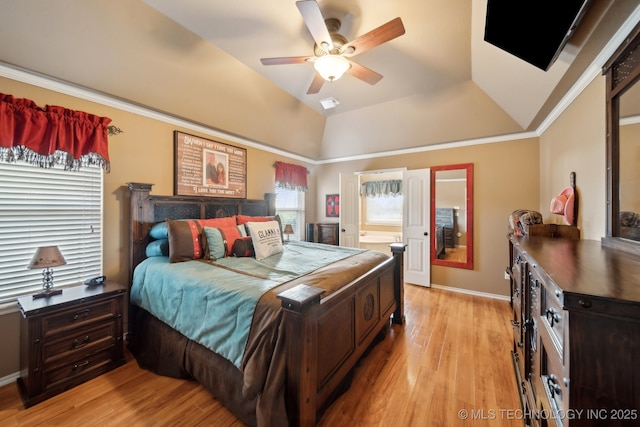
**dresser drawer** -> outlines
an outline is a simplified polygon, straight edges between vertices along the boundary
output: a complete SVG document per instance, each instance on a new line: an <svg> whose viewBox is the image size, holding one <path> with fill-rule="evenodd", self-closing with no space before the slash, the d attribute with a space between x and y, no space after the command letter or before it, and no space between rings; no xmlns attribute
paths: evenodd
<svg viewBox="0 0 640 427"><path fill-rule="evenodd" d="M562 293L553 287L546 284L541 289L539 319L540 317L540 324L548 329L559 354L562 358L564 343L564 337L567 313L563 310L561 301L562 297Z"/></svg>
<svg viewBox="0 0 640 427"><path fill-rule="evenodd" d="M110 299L91 304L79 305L71 309L47 316L42 319L42 335L44 338L73 329L74 330L86 324L98 321L105 321L114 318L114 313L119 313L118 306L119 302L114 299Z"/></svg>
<svg viewBox="0 0 640 427"><path fill-rule="evenodd" d="M548 348L544 339L541 342L541 364L540 375L537 382L537 388L541 388L542 402L543 409L547 411L548 417L549 425L563 426L563 416L566 412L563 401L568 400L569 394L568 386L563 375L564 370L559 358L553 348Z"/></svg>
<svg viewBox="0 0 640 427"><path fill-rule="evenodd" d="M94 325L92 324L74 331L59 339L51 340L43 344L43 363L47 366L54 364L58 361L62 360L66 361L77 358L84 354L95 352L112 346L116 343L117 326L116 322L110 321Z"/></svg>
<svg viewBox="0 0 640 427"><path fill-rule="evenodd" d="M72 360L72 362L46 370L45 369L43 378L44 384L43 390L45 391L51 388L55 388L63 386L67 383L73 383L76 378L83 376L92 377L95 371L106 366L113 361L114 352L112 347L102 351Z"/></svg>

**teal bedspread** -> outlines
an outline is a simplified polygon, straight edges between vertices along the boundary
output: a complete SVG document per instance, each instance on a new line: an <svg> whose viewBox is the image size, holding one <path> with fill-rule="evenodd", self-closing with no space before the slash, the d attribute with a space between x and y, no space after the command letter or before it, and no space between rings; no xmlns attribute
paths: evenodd
<svg viewBox="0 0 640 427"><path fill-rule="evenodd" d="M136 267L130 294L131 303L140 306L187 337L216 352L240 368L250 329L254 311L260 297L266 292L280 285L314 271L329 264L363 252L358 249L291 241L284 245L284 251L259 261L252 257L228 257L213 261L192 261L170 264L168 257L149 257Z"/></svg>

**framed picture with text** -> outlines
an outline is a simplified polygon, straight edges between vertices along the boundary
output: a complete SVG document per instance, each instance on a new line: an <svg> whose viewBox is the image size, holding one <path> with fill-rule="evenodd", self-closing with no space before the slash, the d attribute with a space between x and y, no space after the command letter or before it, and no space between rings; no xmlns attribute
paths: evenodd
<svg viewBox="0 0 640 427"><path fill-rule="evenodd" d="M178 131L174 131L174 194L181 196L204 196L230 198L246 198L247 191L246 182L247 150L216 141L188 134Z"/></svg>

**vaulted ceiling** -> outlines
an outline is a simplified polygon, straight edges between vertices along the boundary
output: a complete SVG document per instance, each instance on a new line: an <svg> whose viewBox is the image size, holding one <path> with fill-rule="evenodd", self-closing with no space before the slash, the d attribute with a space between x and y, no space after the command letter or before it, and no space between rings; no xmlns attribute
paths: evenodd
<svg viewBox="0 0 640 427"><path fill-rule="evenodd" d="M357 62L385 76L374 86L347 75L332 83L326 82L317 94L306 94L315 72L311 64L263 66L259 58L313 55L313 41L294 0L249 0L240 2L224 0L58 0L0 1L0 58L7 77L6 68L25 70L65 82L252 141L308 159L321 161L461 141L469 141L536 130L596 59L598 54L638 7L639 0L594 0L569 44L551 68L545 72L483 41L486 0L458 1L426 0L422 1L318 0L323 17L341 20L341 32L349 41L399 16L407 33L353 58ZM325 111L319 101L333 96L340 104Z"/></svg>

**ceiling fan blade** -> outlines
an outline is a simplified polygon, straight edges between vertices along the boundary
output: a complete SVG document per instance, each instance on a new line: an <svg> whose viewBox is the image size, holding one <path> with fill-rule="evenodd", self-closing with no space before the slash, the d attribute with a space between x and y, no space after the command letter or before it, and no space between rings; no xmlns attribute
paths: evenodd
<svg viewBox="0 0 640 427"><path fill-rule="evenodd" d="M319 73L315 73L314 79L313 80L307 92L307 94L314 94L318 93L323 85L324 81L325 81Z"/></svg>
<svg viewBox="0 0 640 427"><path fill-rule="evenodd" d="M302 16L305 23L317 45L327 51L333 50L333 43L318 4L315 0L305 0L303 1L297 1L296 4Z"/></svg>
<svg viewBox="0 0 640 427"><path fill-rule="evenodd" d="M308 61L312 58L308 56L300 56L296 57L285 57L263 58L259 59L263 65L273 65L296 64L310 62Z"/></svg>
<svg viewBox="0 0 640 427"><path fill-rule="evenodd" d="M349 57L362 53L372 48L405 34L405 30L401 18L398 17L390 21L367 33L360 36L348 43L343 48L343 55Z"/></svg>
<svg viewBox="0 0 640 427"><path fill-rule="evenodd" d="M371 85L375 84L383 78L382 75L366 67L354 62L350 61L351 67L347 71L348 74L361 80Z"/></svg>

